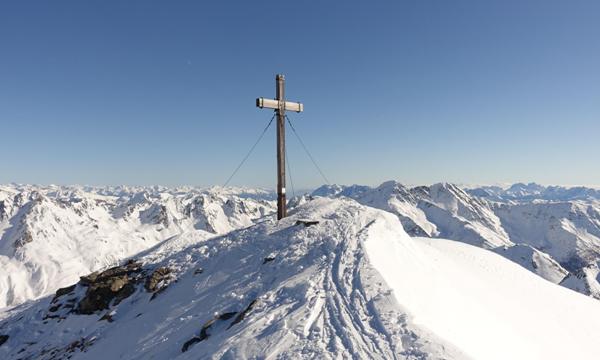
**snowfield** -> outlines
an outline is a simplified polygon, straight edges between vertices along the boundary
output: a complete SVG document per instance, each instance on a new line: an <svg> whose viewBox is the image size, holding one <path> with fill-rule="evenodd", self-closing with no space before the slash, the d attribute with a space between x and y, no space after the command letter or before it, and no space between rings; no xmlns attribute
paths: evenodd
<svg viewBox="0 0 600 360"><path fill-rule="evenodd" d="M408 253L401 241L391 241L387 229L379 236L374 228L375 233L366 244L367 251L374 266L393 290L398 301L412 316L413 323L424 327L456 346L474 359L595 359L600 357L600 350L595 342L600 334L600 306L597 301L555 285L540 278L496 254L454 241L424 238L414 239L417 246L417 253Z"/></svg>
<svg viewBox="0 0 600 360"><path fill-rule="evenodd" d="M600 302L545 280L522 267L493 252L456 241L408 237L397 215L361 205L354 200L319 198L305 203L292 211L291 216L278 222L269 215L248 228L200 241L185 233L166 240L120 267L84 278L73 287L59 291L55 296L24 304L3 313L0 323L0 358L143 359L512 359L600 359ZM109 298L109 302L96 301L97 296Z"/></svg>

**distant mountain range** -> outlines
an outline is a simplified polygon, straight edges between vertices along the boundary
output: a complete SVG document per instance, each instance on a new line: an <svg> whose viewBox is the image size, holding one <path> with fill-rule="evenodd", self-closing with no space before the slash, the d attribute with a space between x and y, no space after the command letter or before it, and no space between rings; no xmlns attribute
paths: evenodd
<svg viewBox="0 0 600 360"><path fill-rule="evenodd" d="M53 292L58 288L71 284L84 274L119 263L123 259L159 245L167 239L184 233L189 241L198 241L239 228L252 225L254 221L272 213L276 206L271 192L258 189L215 188L207 189L185 188L169 189L161 187L73 187L51 186L46 187L9 185L0 187L0 269L0 307L15 305Z"/></svg>
<svg viewBox="0 0 600 360"><path fill-rule="evenodd" d="M553 186L544 186L534 183L525 184L523 183L517 183L508 187L488 186L477 187L466 190L473 195L495 201L503 202L508 201L528 202L534 200L557 201L590 200L600 200L600 190L592 188L579 186L575 187Z"/></svg>
<svg viewBox="0 0 600 360"><path fill-rule="evenodd" d="M275 211L275 194L268 190L241 188L219 188L107 187L0 185L0 266L5 270L0 275L0 307L15 305L53 292L56 288L70 284L83 274L115 264L125 258L158 245L168 239L183 234L192 243L250 225ZM388 211L396 215L409 235L453 239L497 252L546 279L600 299L600 192L592 188L547 186L535 184L517 184L503 188L491 186L463 189L453 184L441 183L428 186L407 187L395 181L388 181L377 187L332 185L323 186L306 195L289 200L291 208L317 197L349 197L364 205Z"/></svg>

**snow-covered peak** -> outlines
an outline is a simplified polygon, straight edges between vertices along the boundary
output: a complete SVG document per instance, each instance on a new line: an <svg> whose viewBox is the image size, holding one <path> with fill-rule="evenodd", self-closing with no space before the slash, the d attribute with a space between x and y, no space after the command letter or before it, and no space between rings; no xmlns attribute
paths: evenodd
<svg viewBox="0 0 600 360"><path fill-rule="evenodd" d="M324 185L314 190L311 194L312 196L331 197L335 197L344 196L353 198L361 194L366 191L371 190L371 187L367 186L359 185L352 185L348 186L344 185L333 184L331 185Z"/></svg>
<svg viewBox="0 0 600 360"><path fill-rule="evenodd" d="M600 334L600 302L548 282L494 253L454 241L408 237L396 215L361 205L352 200L319 198L298 207L291 216L280 221L269 218L253 226L182 248L188 242L183 234L168 240L136 261L84 277L73 287L62 289L53 296L8 312L0 323L0 334L4 340L0 354L5 359L67 357L93 359L119 358L136 359L216 359L255 358L336 359L341 358L474 359L600 358L596 341Z"/></svg>
<svg viewBox="0 0 600 360"><path fill-rule="evenodd" d="M532 182L527 184L521 183L516 183L512 185L506 190L506 194L510 195L514 197L520 197L535 196L541 194L545 189L545 187L536 183Z"/></svg>
<svg viewBox="0 0 600 360"><path fill-rule="evenodd" d="M323 185L314 190L311 194L311 195L316 196L326 197L335 196L339 194L346 187L341 185L336 184L332 184L330 185Z"/></svg>
<svg viewBox="0 0 600 360"><path fill-rule="evenodd" d="M462 213L466 213L467 208L473 208L470 205L473 199L457 186L450 183L438 183L430 186L429 191L429 196L434 203L438 206L454 214Z"/></svg>

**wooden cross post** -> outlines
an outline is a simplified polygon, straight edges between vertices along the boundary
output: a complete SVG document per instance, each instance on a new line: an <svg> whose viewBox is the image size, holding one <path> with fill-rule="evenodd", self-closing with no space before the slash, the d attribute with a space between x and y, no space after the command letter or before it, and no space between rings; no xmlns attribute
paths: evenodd
<svg viewBox="0 0 600 360"><path fill-rule="evenodd" d="M284 75L278 74L276 77L276 99L256 98L256 107L263 108L274 109L277 116L277 194L278 220L287 216L286 202L285 173L285 111L287 110L299 112L303 112L303 103L291 102L285 100L285 79Z"/></svg>

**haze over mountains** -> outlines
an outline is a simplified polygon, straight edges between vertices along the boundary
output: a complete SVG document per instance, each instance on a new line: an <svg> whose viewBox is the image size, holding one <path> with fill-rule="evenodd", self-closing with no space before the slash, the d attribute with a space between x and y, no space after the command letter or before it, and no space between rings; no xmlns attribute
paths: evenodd
<svg viewBox="0 0 600 360"><path fill-rule="evenodd" d="M291 217L279 223L273 220L274 194L266 190L225 188L100 187L8 185L0 187L0 304L0 355L9 358L102 358L109 344L111 356L129 358L226 358L276 356L299 358L349 356L384 358L557 358L556 354L593 358L600 320L600 196L597 190L586 188L546 187L532 184L464 189L449 183L410 187L389 180L378 187L327 185L290 200ZM480 329L489 325L490 336L482 336Z"/></svg>

